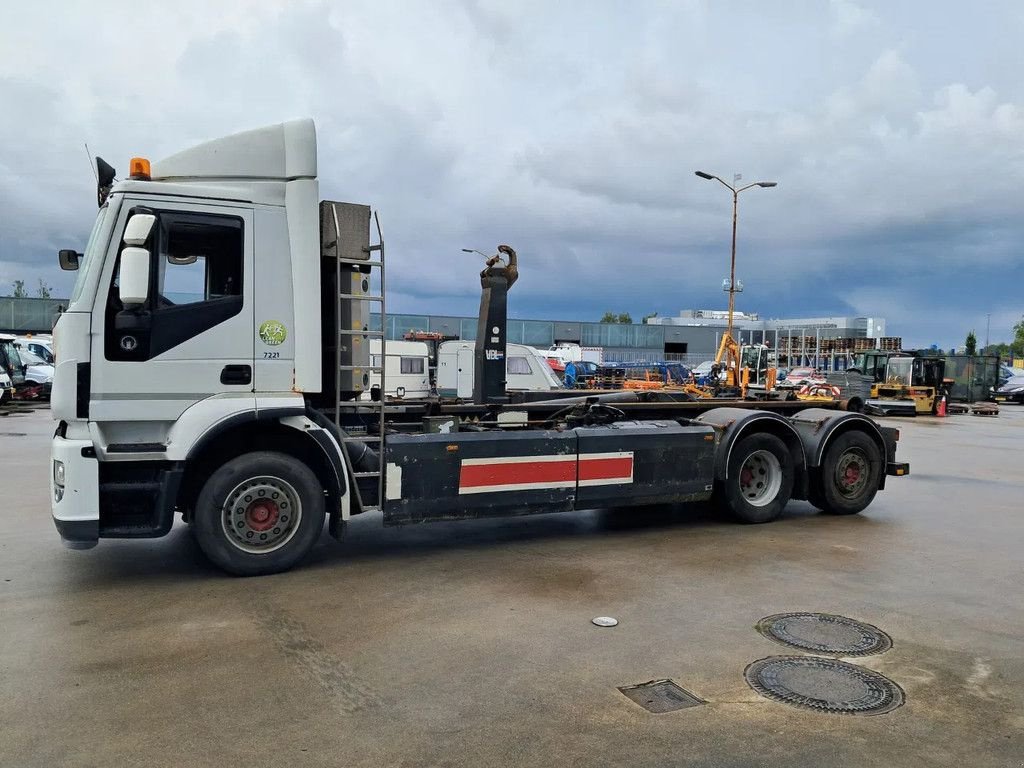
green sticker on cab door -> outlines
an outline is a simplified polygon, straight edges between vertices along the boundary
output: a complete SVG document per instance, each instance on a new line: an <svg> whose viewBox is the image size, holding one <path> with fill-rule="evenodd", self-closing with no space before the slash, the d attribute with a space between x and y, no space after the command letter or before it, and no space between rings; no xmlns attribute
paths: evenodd
<svg viewBox="0 0 1024 768"><path fill-rule="evenodd" d="M261 341L270 346L276 346L282 344L285 340L287 336L287 331L285 325L279 321L273 320L269 320L263 322L260 326L258 332Z"/></svg>

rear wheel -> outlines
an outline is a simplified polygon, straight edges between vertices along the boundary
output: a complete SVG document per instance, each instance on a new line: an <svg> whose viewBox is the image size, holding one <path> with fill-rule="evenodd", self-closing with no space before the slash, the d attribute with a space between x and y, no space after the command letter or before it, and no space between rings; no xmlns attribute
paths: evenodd
<svg viewBox="0 0 1024 768"><path fill-rule="evenodd" d="M238 575L260 575L287 570L303 559L318 540L323 527L325 513L323 489L313 472L295 457L275 452L255 452L232 459L214 472L203 487L196 504L192 528L200 547L210 560L226 571Z"/></svg>
<svg viewBox="0 0 1024 768"><path fill-rule="evenodd" d="M827 450L822 463L820 479L811 495L811 503L828 513L843 515L859 513L870 504L877 492L882 470L881 456L877 445L868 435L860 431L851 431L838 436Z"/></svg>
<svg viewBox="0 0 1024 768"><path fill-rule="evenodd" d="M735 518L744 523L764 523L776 519L790 499L794 478L791 454L779 438L769 434L755 434L743 439L732 448L727 471L727 478L718 490L724 505Z"/></svg>

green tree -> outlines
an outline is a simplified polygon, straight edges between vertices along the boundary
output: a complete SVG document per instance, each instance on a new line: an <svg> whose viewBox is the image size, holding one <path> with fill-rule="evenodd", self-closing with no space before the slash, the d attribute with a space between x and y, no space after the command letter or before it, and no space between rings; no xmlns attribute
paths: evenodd
<svg viewBox="0 0 1024 768"><path fill-rule="evenodd" d="M600 321L602 323L611 323L616 324L625 323L627 324L632 322L630 315L626 313L617 314L612 312L605 312Z"/></svg>
<svg viewBox="0 0 1024 768"><path fill-rule="evenodd" d="M968 356L975 356L977 349L977 340L974 332L972 329L967 335L965 342L965 351Z"/></svg>
<svg viewBox="0 0 1024 768"><path fill-rule="evenodd" d="M1024 316L1020 321L1013 326L1014 334L1014 340L1010 346L1010 351L1014 357L1024 357Z"/></svg>
<svg viewBox="0 0 1024 768"><path fill-rule="evenodd" d="M658 317L658 312L656 311L652 313L647 314L642 317L642 324L646 324L650 319Z"/></svg>
<svg viewBox="0 0 1024 768"><path fill-rule="evenodd" d="M28 293L25 288L25 284L23 280L15 280L13 283L13 293L9 295L15 298L24 298L28 297Z"/></svg>
<svg viewBox="0 0 1024 768"><path fill-rule="evenodd" d="M37 296L43 299L51 299L51 288L40 278L38 281Z"/></svg>

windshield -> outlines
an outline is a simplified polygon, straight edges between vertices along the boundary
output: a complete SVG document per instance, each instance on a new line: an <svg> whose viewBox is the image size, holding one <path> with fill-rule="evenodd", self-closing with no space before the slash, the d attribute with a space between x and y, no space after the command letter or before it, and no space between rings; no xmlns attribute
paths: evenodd
<svg viewBox="0 0 1024 768"><path fill-rule="evenodd" d="M741 366L750 368L755 370L759 368L760 362L760 348L756 347L746 347L742 349L741 360Z"/></svg>
<svg viewBox="0 0 1024 768"><path fill-rule="evenodd" d="M96 252L101 249L103 244L99 242L101 232L109 210L108 205L104 204L99 211L83 254L80 258L75 283L70 297L69 304L75 303L79 298L94 265L101 261L100 254Z"/></svg>
<svg viewBox="0 0 1024 768"><path fill-rule="evenodd" d="M893 358L888 361L887 376L887 381L894 383L901 383L907 386L911 386L912 380L913 358Z"/></svg>
<svg viewBox="0 0 1024 768"><path fill-rule="evenodd" d="M18 350L22 364L27 365L37 365L46 364L44 360L34 353L23 348Z"/></svg>

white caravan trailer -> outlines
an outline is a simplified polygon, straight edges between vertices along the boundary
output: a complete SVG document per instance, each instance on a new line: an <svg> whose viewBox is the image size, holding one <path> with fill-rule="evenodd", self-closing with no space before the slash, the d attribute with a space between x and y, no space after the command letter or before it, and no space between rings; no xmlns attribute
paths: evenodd
<svg viewBox="0 0 1024 768"><path fill-rule="evenodd" d="M437 387L440 396L472 398L474 382L474 342L457 340L442 342L438 348ZM542 353L530 346L508 343L506 355L506 390L511 391L542 391L562 388L562 384L554 374ZM388 342L389 348L396 342Z"/></svg>
<svg viewBox="0 0 1024 768"><path fill-rule="evenodd" d="M414 398L424 398L430 395L430 386L428 370L428 346L424 341L395 341L387 342L386 360L384 367L386 395L391 397ZM381 338L372 338L370 342L371 366L381 367ZM369 375L370 387L380 386L380 373L373 372ZM370 394L368 390L362 395L362 399L370 399Z"/></svg>

